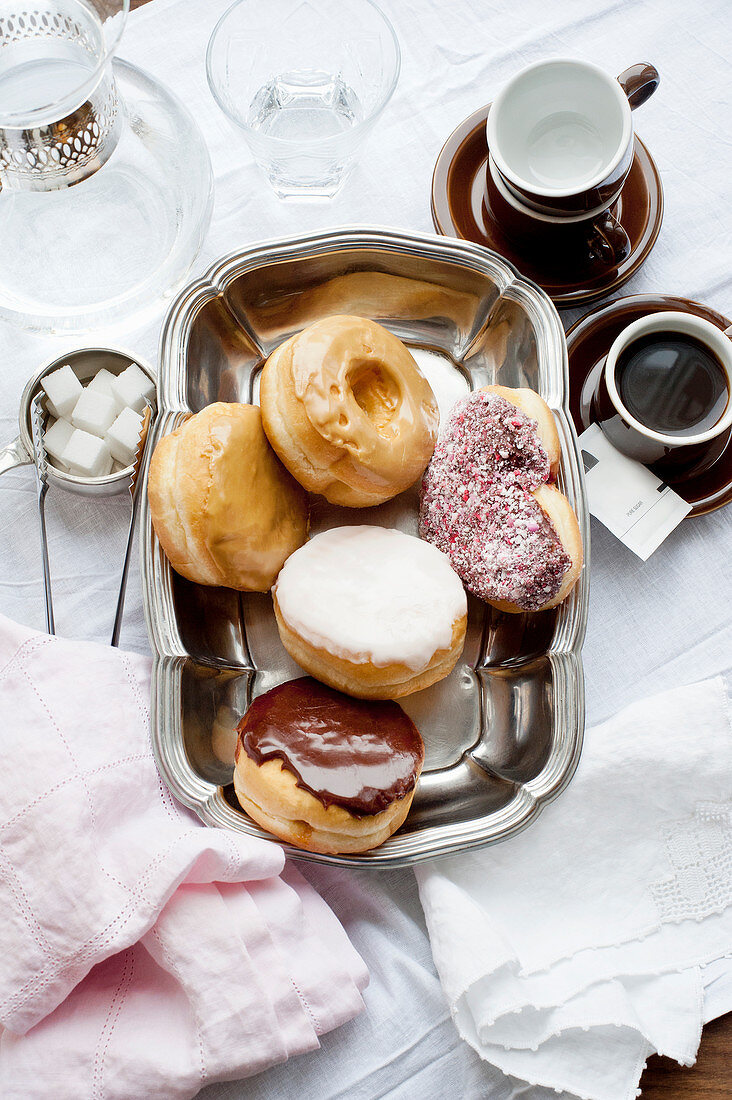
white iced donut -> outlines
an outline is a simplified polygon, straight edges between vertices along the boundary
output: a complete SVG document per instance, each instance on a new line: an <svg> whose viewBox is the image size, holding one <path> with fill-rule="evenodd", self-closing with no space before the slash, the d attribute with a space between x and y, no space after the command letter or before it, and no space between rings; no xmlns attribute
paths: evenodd
<svg viewBox="0 0 732 1100"><path fill-rule="evenodd" d="M467 619L467 603L463 586L443 553L422 540L395 530L372 526L351 526L331 529L314 537L286 560L273 589L274 608L281 639L289 654L314 677L348 694L364 698L395 699L429 686L450 673L463 649Z"/></svg>

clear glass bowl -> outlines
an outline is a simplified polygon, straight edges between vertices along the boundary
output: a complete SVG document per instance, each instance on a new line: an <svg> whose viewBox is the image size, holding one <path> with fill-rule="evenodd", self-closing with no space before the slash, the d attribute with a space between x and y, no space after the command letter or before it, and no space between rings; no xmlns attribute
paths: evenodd
<svg viewBox="0 0 732 1100"><path fill-rule="evenodd" d="M387 104L395 88L400 70L400 50L392 25L370 0L239 0L218 20L207 49L207 76L213 96L231 121L243 131L254 157L280 199L330 198L340 189L354 163L357 150Z"/></svg>
<svg viewBox="0 0 732 1100"><path fill-rule="evenodd" d="M111 63L120 125L110 155L99 168L75 184L41 191L4 187L0 192L0 318L43 333L78 332L151 316L178 289L201 246L211 216L213 196L212 172L208 152L200 130L186 109L168 90L131 64L116 59Z"/></svg>

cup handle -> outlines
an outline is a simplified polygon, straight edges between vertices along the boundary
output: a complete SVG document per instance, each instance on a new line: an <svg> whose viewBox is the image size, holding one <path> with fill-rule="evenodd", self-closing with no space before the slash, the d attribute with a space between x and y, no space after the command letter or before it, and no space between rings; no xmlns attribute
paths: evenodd
<svg viewBox="0 0 732 1100"><path fill-rule="evenodd" d="M596 218L591 222L590 230L587 240L590 261L601 262L608 266L617 266L630 254L631 246L627 233L622 226L610 213L606 212Z"/></svg>
<svg viewBox="0 0 732 1100"><path fill-rule="evenodd" d="M651 63L637 63L624 70L617 78L627 97L631 108L633 110L645 103L656 90L660 82L660 77L656 68Z"/></svg>

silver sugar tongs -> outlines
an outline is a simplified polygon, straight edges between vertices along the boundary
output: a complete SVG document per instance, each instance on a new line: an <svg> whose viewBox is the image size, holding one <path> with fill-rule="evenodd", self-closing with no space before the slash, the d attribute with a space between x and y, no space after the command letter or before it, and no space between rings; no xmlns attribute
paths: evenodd
<svg viewBox="0 0 732 1100"><path fill-rule="evenodd" d="M48 471L46 454L43 436L42 394L38 394L32 401L31 412L31 424L36 478L44 588L46 629L49 634L55 634L48 549L45 516L45 499L48 487Z"/></svg>
<svg viewBox="0 0 732 1100"><path fill-rule="evenodd" d="M129 490L131 498L131 515L122 573L119 593L111 641L111 646L118 647L122 621L128 576L135 528L139 504L138 486L152 414L151 406L147 404L145 408L129 486Z"/></svg>

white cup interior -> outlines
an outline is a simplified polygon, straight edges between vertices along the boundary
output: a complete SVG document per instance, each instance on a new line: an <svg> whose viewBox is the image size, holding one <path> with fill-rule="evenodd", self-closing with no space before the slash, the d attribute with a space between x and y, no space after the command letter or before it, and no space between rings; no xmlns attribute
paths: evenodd
<svg viewBox="0 0 732 1100"><path fill-rule="evenodd" d="M496 97L488 115L488 145L499 169L514 183L540 195L555 196L569 195L600 183L620 161L632 134L631 110L626 96L618 82L602 70L586 62L558 59L530 65L510 81Z"/></svg>
<svg viewBox="0 0 732 1100"><path fill-rule="evenodd" d="M647 438L655 440L670 447L689 446L710 441L732 426L732 342L726 334L710 322L693 315L676 312L659 312L638 320L625 328L618 336L609 350L605 365L605 380L609 396L615 408L625 421ZM675 332L691 336L708 346L718 359L726 373L728 393L727 405L720 419L706 431L693 434L665 434L652 430L633 416L623 403L616 380L616 366L621 353L635 341L654 332Z"/></svg>

